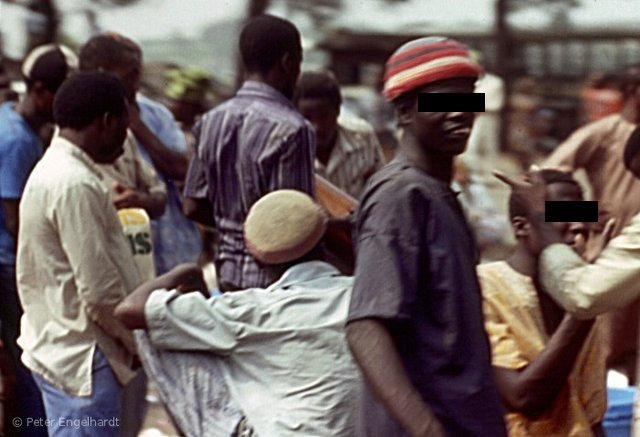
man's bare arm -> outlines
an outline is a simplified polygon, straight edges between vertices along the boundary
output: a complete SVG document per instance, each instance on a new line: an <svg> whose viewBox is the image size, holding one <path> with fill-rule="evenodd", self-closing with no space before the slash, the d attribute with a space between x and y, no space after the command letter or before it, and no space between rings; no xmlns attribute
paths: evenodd
<svg viewBox="0 0 640 437"><path fill-rule="evenodd" d="M580 321L567 313L543 350L528 366L521 370L514 370L493 366L497 386L505 405L508 410L520 413L531 419L536 419L553 405L556 398L565 385L572 369L595 320Z"/></svg>
<svg viewBox="0 0 640 437"><path fill-rule="evenodd" d="M19 199L6 199L2 198L2 206L4 210L5 225L9 233L13 236L14 240L18 240L17 239L19 224Z"/></svg>
<svg viewBox="0 0 640 437"><path fill-rule="evenodd" d="M135 136L145 147L153 162L161 172L177 182L182 182L186 176L189 163L187 154L175 151L166 146L146 125L141 119L137 105L132 105L130 126L131 130Z"/></svg>
<svg viewBox="0 0 640 437"><path fill-rule="evenodd" d="M363 319L348 323L346 330L347 339L351 350L364 375L366 381L391 414L412 437L426 436L443 437L444 433L440 423L411 382L406 372L387 329L381 322L374 319Z"/></svg>

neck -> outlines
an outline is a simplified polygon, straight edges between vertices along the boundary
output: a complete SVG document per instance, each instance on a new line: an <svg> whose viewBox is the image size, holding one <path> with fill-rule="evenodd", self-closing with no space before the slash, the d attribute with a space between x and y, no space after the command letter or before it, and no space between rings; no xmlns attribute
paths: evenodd
<svg viewBox="0 0 640 437"><path fill-rule="evenodd" d="M324 147L317 147L316 155L318 159L322 164L327 165L330 158L332 152L335 147L337 141L338 133L337 128L335 133L329 144Z"/></svg>
<svg viewBox="0 0 640 437"><path fill-rule="evenodd" d="M415 138L405 132L400 141L398 153L406 158L416 166L431 176L447 184L450 184L453 176L453 155L435 155L425 152L425 147L421 146Z"/></svg>
<svg viewBox="0 0 640 437"><path fill-rule="evenodd" d="M47 123L47 119L39 114L36 109L35 104L28 93L25 98L16 104L15 110L27 123L33 131L37 133L43 125Z"/></svg>
<svg viewBox="0 0 640 437"><path fill-rule="evenodd" d="M257 81L268 85L277 90L284 95L284 88L280 77L270 72L267 73L253 72L251 73L246 73L245 80Z"/></svg>
<svg viewBox="0 0 640 437"><path fill-rule="evenodd" d="M622 117L634 124L640 123L640 111L638 111L638 106L636 102L635 98L629 97L631 98L627 98L621 111Z"/></svg>
<svg viewBox="0 0 640 437"><path fill-rule="evenodd" d="M521 274L532 278L535 276L537 269L537 260L535 256L532 256L523 244L519 243L514 251L506 261L509 266Z"/></svg>
<svg viewBox="0 0 640 437"><path fill-rule="evenodd" d="M89 155L93 159L90 146L91 146L91 141L88 141L86 134L83 132L67 128L61 128L58 135L63 138L72 143L77 147L81 149Z"/></svg>
<svg viewBox="0 0 640 437"><path fill-rule="evenodd" d="M551 299L549 295L541 290L539 282L537 278L537 270L538 266L536 257L532 255L522 243L518 243L516 249L507 260L507 264L519 273L532 279L539 303L545 329L549 336L556 330L564 315L563 310Z"/></svg>

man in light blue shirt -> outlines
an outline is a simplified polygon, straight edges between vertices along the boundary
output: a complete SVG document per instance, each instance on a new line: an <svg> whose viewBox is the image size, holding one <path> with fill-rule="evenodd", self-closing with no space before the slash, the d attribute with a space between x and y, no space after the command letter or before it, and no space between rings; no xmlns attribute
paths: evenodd
<svg viewBox="0 0 640 437"><path fill-rule="evenodd" d="M259 436L352 436L355 431L356 408L361 386L360 377L347 346L344 331L353 279L340 274L336 268L323 261L320 245L327 223L326 215L308 195L296 190L278 190L264 196L253 205L244 224L244 234L250 253L264 266L272 284L265 288L253 288L207 299L200 269L194 265L184 265L140 287L116 308L116 316L131 329L143 328L149 332L138 344L143 363L182 432L187 435L197 435L205 428L208 435L229 435L243 414ZM188 351L168 359L149 348L172 351ZM147 360L149 356L165 361L163 367ZM213 414L215 418L215 432L208 426ZM190 386L202 387L201 392L191 391ZM197 409L202 405L210 407L206 412ZM226 423L228 428L222 430L220 423Z"/></svg>
<svg viewBox="0 0 640 437"><path fill-rule="evenodd" d="M24 418L44 418L44 409L40 395L29 371L25 369L20 360L21 351L16 343L19 332L19 320L22 312L17 296L15 269L16 257L16 244L19 221L18 206L26 181L34 166L43 154L43 145L38 135L39 130L46 124L52 121L52 108L54 94L71 69L77 62L74 55L65 47L51 44L37 47L26 57L22 67L22 71L27 87L26 94L20 102L6 102L0 106L0 299L0 316L2 339L5 347L10 354L16 370L16 393L7 396L17 395L18 413ZM21 430L30 435L46 435L46 429L33 427ZM7 416L7 431L12 418Z"/></svg>

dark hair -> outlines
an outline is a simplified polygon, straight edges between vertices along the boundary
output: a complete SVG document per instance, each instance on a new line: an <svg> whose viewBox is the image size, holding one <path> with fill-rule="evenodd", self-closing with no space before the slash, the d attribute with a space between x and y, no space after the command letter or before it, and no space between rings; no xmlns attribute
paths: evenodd
<svg viewBox="0 0 640 437"><path fill-rule="evenodd" d="M97 118L109 113L120 116L126 109L126 95L124 87L118 79L112 75L104 72L82 72L70 76L60 87L54 98L53 111L54 119L61 129L66 127L78 130L85 128Z"/></svg>
<svg viewBox="0 0 640 437"><path fill-rule="evenodd" d="M291 22L271 15L261 15L250 20L242 30L239 41L239 47L244 66L247 72L267 73L285 53L298 55L302 51L299 32Z"/></svg>
<svg viewBox="0 0 640 437"><path fill-rule="evenodd" d="M626 67L620 77L621 90L627 98L640 84L640 64L633 64Z"/></svg>
<svg viewBox="0 0 640 437"><path fill-rule="evenodd" d="M297 86L294 101L297 105L298 101L304 99L319 99L328 103L338 111L342 102L339 85L332 73L328 72L304 72L300 77Z"/></svg>
<svg viewBox="0 0 640 437"><path fill-rule="evenodd" d="M547 186L556 183L565 183L574 185L580 189L580 186L570 173L553 169L542 169L540 173ZM517 216L526 216L526 207L520 202L515 199L513 195L510 195L508 207L510 220Z"/></svg>
<svg viewBox="0 0 640 437"><path fill-rule="evenodd" d="M627 141L624 149L623 158L624 164L627 169L631 170L631 163L633 159L640 151L640 127L636 127Z"/></svg>
<svg viewBox="0 0 640 437"><path fill-rule="evenodd" d="M94 71L103 68L108 70L133 61L141 62L142 58L142 52L139 46L130 39L120 35L109 33L95 36L88 40L80 50L79 59L79 69L82 71Z"/></svg>

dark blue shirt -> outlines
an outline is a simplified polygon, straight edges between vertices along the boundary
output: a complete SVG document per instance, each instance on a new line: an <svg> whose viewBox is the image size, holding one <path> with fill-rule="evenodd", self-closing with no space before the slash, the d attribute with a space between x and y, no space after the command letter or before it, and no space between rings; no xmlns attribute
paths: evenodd
<svg viewBox="0 0 640 437"><path fill-rule="evenodd" d="M357 218L357 254L356 275L348 319L352 321L365 318L374 318L383 321L389 331L410 379L450 436L488 436L497 437L506 435L499 395L492 380L489 343L484 330L479 283L476 276L476 251L472 236L453 192L448 186L413 166L400 155L372 177L363 195ZM362 400L361 436L404 436L399 426L377 402L371 392L367 392Z"/></svg>

